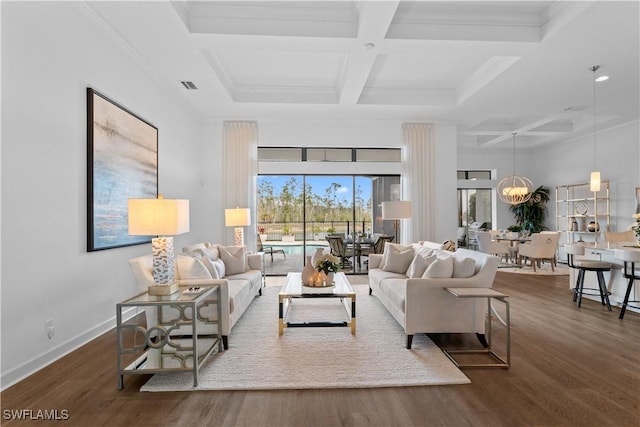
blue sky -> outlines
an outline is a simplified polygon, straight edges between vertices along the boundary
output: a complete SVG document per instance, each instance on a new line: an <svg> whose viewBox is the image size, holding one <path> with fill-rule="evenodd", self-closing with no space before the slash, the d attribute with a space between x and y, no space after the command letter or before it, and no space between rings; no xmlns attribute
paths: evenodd
<svg viewBox="0 0 640 427"><path fill-rule="evenodd" d="M311 186L313 191L322 197L325 193L325 189L329 187L332 183L338 183L342 187L337 191L338 196L350 203L352 201L353 179L351 176L306 176L306 183ZM258 188L261 181L270 181L275 187L276 194L278 194L280 189L291 177L291 175L272 175L268 176L258 176ZM368 177L356 177L356 185L359 184L362 190L362 197L366 202L371 196L371 179ZM303 181L302 176L296 175L296 179L301 187Z"/></svg>

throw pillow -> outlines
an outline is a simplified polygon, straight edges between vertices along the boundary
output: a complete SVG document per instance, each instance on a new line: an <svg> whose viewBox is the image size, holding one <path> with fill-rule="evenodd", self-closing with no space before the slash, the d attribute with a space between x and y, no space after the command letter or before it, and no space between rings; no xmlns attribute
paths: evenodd
<svg viewBox="0 0 640 427"><path fill-rule="evenodd" d="M397 273L406 273L406 272L414 257L415 253L413 247L394 244L386 242L383 257L383 263L382 270Z"/></svg>
<svg viewBox="0 0 640 427"><path fill-rule="evenodd" d="M213 261L207 257L204 257L204 256L199 259L202 263L207 269L211 275L212 279L218 279L222 278L219 273L219 267L216 267L215 263L213 262L219 261L220 265L221 263L224 269L224 265L222 261L220 260Z"/></svg>
<svg viewBox="0 0 640 427"><path fill-rule="evenodd" d="M421 278L425 271L437 258L435 255L426 255L416 254L413 259L407 271L406 276L409 278Z"/></svg>
<svg viewBox="0 0 640 427"><path fill-rule="evenodd" d="M213 261L219 258L219 251L217 247L210 246L201 250L203 256L204 256L208 258Z"/></svg>
<svg viewBox="0 0 640 427"><path fill-rule="evenodd" d="M198 258L187 256L178 256L176 259L176 267L179 279L182 280L188 280L211 279L212 277L208 270Z"/></svg>
<svg viewBox="0 0 640 427"><path fill-rule="evenodd" d="M385 265L389 256L392 251L396 253L408 250L409 249L413 249L413 246L409 245L410 246L401 245L388 242L385 242L383 252L383 257L382 261L380 265L383 266Z"/></svg>
<svg viewBox="0 0 640 427"><path fill-rule="evenodd" d="M246 247L233 246L227 247L223 246L219 246L220 257L224 263L226 275L231 275L243 273L247 271L247 262Z"/></svg>
<svg viewBox="0 0 640 427"><path fill-rule="evenodd" d="M213 265L217 272L218 279L220 279L224 278L226 273L225 266L224 262L219 258L218 259L211 261L212 265Z"/></svg>
<svg viewBox="0 0 640 427"><path fill-rule="evenodd" d="M422 278L451 278L453 274L453 257L449 256L450 257L438 258L428 266L423 275Z"/></svg>
<svg viewBox="0 0 640 427"><path fill-rule="evenodd" d="M433 254L434 252L434 250L430 248L420 246L417 250L416 248L416 254L425 257L427 257Z"/></svg>
<svg viewBox="0 0 640 427"><path fill-rule="evenodd" d="M476 262L473 258L469 258L460 259L453 257L453 278L465 278L472 277L475 273Z"/></svg>

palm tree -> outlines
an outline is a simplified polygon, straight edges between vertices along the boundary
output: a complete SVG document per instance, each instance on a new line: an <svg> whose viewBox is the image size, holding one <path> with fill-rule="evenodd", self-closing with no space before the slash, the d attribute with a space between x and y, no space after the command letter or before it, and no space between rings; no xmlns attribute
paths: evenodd
<svg viewBox="0 0 640 427"><path fill-rule="evenodd" d="M550 199L550 190L540 185L532 194L530 199L526 202L510 206L511 213L513 213L518 225L522 226L522 230L528 230L532 233L540 232L545 229L544 225L547 212L546 204Z"/></svg>

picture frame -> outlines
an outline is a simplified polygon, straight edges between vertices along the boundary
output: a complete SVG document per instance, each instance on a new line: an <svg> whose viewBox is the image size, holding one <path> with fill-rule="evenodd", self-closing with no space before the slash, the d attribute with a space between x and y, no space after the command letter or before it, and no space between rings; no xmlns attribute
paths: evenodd
<svg viewBox="0 0 640 427"><path fill-rule="evenodd" d="M134 245L149 243L152 236L128 236L128 198L158 198L158 131L156 127L100 93L87 87L87 251L89 252Z"/></svg>

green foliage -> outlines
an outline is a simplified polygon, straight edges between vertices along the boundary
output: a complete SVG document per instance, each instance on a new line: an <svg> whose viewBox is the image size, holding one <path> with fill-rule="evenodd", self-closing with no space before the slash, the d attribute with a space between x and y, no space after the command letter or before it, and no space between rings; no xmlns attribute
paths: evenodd
<svg viewBox="0 0 640 427"><path fill-rule="evenodd" d="M257 199L259 219L263 223L280 223L284 222L299 223L305 218L308 223L316 222L323 223L334 221L342 222L351 221L353 216L353 209L352 202L341 194L342 185L334 181L322 190L314 189L307 182L303 192L303 186L300 180L292 176L281 186L276 187L270 180L262 180L257 189ZM367 222L371 222L372 201L370 197L366 200L362 197L363 191L359 185L355 190L355 201L356 219Z"/></svg>
<svg viewBox="0 0 640 427"><path fill-rule="evenodd" d="M511 213L513 213L518 225L524 230L528 230L532 233L536 233L545 229L544 225L547 212L546 204L550 201L550 190L540 185L532 194L531 198L526 202L519 204L510 206Z"/></svg>
<svg viewBox="0 0 640 427"><path fill-rule="evenodd" d="M507 227L507 230L511 232L518 232L522 231L522 227L518 225L511 225Z"/></svg>

